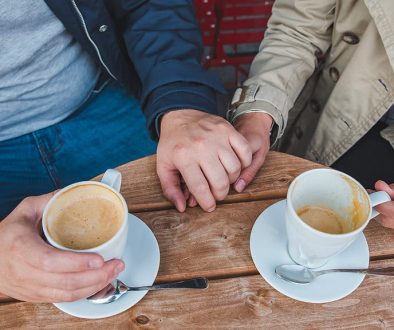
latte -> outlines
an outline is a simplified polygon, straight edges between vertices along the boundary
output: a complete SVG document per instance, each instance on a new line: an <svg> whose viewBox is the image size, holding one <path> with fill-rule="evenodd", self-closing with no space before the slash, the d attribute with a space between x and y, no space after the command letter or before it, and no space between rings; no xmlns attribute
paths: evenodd
<svg viewBox="0 0 394 330"><path fill-rule="evenodd" d="M111 190L101 186L92 184L84 184L86 185L77 186L67 190L57 197L50 207L47 216L47 228L50 235L57 243L67 248L75 250L81 250L94 248L110 240L120 229L124 220L124 209L121 200Z"/></svg>

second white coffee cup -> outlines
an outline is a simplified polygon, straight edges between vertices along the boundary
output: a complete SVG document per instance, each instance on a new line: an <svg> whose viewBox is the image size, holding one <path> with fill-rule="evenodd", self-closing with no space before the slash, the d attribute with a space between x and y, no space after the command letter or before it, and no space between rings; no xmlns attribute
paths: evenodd
<svg viewBox="0 0 394 330"><path fill-rule="evenodd" d="M316 268L322 266L332 257L346 249L362 232L371 218L375 217L379 213L372 207L391 200L388 194L384 192L376 192L369 195L365 189L353 178L336 170L328 169L315 169L303 173L294 179L289 188L287 195L286 225L288 240L288 250L291 257L298 264L311 268ZM332 234L320 231L312 227L303 221L296 212L300 209L310 205L331 209L347 221L354 221L354 230L340 234Z"/></svg>

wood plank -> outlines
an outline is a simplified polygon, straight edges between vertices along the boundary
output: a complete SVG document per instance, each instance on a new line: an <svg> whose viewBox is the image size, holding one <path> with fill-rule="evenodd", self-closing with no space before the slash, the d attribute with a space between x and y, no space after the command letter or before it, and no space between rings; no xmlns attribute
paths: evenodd
<svg viewBox="0 0 394 330"><path fill-rule="evenodd" d="M287 297L272 289L259 275L211 281L208 289L203 291L183 290L149 292L144 299L131 309L119 315L101 320L86 320L75 318L63 313L50 304L40 304L22 303L0 306L0 328L5 329L17 328L22 329L38 328L43 329L106 329L128 329L132 328L147 329L259 329L263 328L288 329L308 329L312 328L325 329L344 329L351 328L376 329L394 327L394 307L392 296L394 285L394 278L384 277L368 277L358 289L346 298L335 302L323 304L310 304L298 302Z"/></svg>
<svg viewBox="0 0 394 330"><path fill-rule="evenodd" d="M218 278L236 276L258 274L250 255L249 244L250 233L257 216L266 208L278 200L265 200L253 202L220 205L216 211L208 214L197 208L191 209L182 215L175 210L167 210L141 213L137 214L154 232L160 246L161 258L160 267L157 282L178 280L198 276L205 276L211 278ZM365 231L369 246L371 257L376 259L394 254L394 230L385 229L375 222L371 222Z"/></svg>
<svg viewBox="0 0 394 330"><path fill-rule="evenodd" d="M205 213L199 208L192 209L186 213L181 214L174 210L159 211L137 214L154 232L160 246L161 258L159 273L157 278L158 282L178 280L198 276L203 276L211 278L234 276L257 273L250 255L249 246L249 238L252 227L258 215L267 207L278 200L268 200L255 202L220 205L213 213Z"/></svg>
<svg viewBox="0 0 394 330"><path fill-rule="evenodd" d="M305 171L310 169L323 167L324 166L297 157L277 152L270 152L264 165L251 185L242 193L237 193L232 190L227 198L220 203L232 203L246 201L277 198L285 197L289 184L296 176ZM127 202L131 212L137 212L153 210L168 209L174 207L163 196L161 190L159 180L156 174L156 156L151 156L120 166L118 169L122 172L123 178L122 191L121 191ZM100 176L95 179L100 179Z"/></svg>
<svg viewBox="0 0 394 330"><path fill-rule="evenodd" d="M249 235L254 222L258 215L267 207L278 200L266 200L257 202L221 205L213 213L205 213L199 208L194 208L185 213L180 213L175 210L165 210L135 214L140 218L152 229L159 243L161 256L160 267L157 282L178 280L197 276L214 277L222 277L243 274L256 274L256 270L251 259L249 249ZM8 296L0 296L0 300L9 301Z"/></svg>
<svg viewBox="0 0 394 330"><path fill-rule="evenodd" d="M278 200L265 200L261 201L221 205L212 213L206 213L198 208L191 209L182 215L175 210L166 210L151 212L146 212L137 214L154 232L160 246L161 258L160 267L157 282L178 280L198 276L213 278L258 274L250 255L249 244L250 233L257 216L266 208ZM394 255L394 230L385 229L375 222L371 222L365 231L369 246L371 258L382 258L386 256ZM0 296L0 301L9 299Z"/></svg>

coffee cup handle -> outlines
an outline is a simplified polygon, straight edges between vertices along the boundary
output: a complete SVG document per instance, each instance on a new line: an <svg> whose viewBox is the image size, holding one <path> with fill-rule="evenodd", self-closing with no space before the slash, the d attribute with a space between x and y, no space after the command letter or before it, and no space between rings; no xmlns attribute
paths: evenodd
<svg viewBox="0 0 394 330"><path fill-rule="evenodd" d="M379 215L379 213L374 207L378 205L386 202L391 201L391 199L389 195L385 192L383 191L380 191L369 194L372 210L371 217L371 219L374 218Z"/></svg>
<svg viewBox="0 0 394 330"><path fill-rule="evenodd" d="M103 183L111 187L118 192L120 192L121 183L122 179L121 173L119 171L112 169L108 169L104 174L102 178L101 183Z"/></svg>

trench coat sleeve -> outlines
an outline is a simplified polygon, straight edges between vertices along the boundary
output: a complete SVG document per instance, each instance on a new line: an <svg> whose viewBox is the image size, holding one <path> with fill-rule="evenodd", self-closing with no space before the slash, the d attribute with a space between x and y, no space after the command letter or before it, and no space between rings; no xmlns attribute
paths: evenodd
<svg viewBox="0 0 394 330"><path fill-rule="evenodd" d="M278 126L278 138L282 135L287 123L288 111L293 107L294 103L308 79L316 68L319 59L326 53L330 46L334 21L336 0L330 0L318 1L314 0L276 0L273 9L272 15L269 21L265 37L260 46L259 52L252 63L249 78L245 83L246 86L256 84L260 85L260 93L264 99L259 101L259 107L273 114L273 118ZM256 106L250 103L250 107Z"/></svg>

